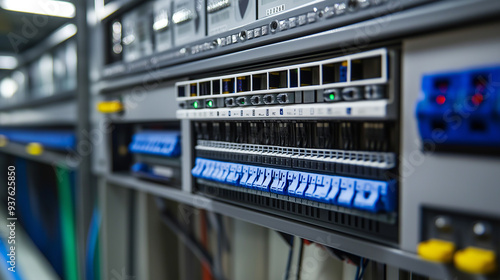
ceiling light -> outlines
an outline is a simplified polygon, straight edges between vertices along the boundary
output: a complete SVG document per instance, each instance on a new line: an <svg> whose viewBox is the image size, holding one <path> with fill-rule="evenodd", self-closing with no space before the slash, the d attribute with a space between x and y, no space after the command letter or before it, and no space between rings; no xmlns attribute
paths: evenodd
<svg viewBox="0 0 500 280"><path fill-rule="evenodd" d="M75 17L75 7L73 3L63 1L47 0L0 0L0 5L2 9L18 12L29 13L52 16L58 17L71 18Z"/></svg>
<svg viewBox="0 0 500 280"><path fill-rule="evenodd" d="M17 67L18 65L18 61L16 57L12 56L0 55L0 69L13 69Z"/></svg>
<svg viewBox="0 0 500 280"><path fill-rule="evenodd" d="M4 78L0 83L0 94L2 97L7 99L12 97L16 92L18 90L18 86L17 84L12 78L8 77L6 78Z"/></svg>
<svg viewBox="0 0 500 280"><path fill-rule="evenodd" d="M61 43L75 35L77 32L77 27L75 24L69 23L58 29L50 35L50 39L51 41L56 43L57 44Z"/></svg>

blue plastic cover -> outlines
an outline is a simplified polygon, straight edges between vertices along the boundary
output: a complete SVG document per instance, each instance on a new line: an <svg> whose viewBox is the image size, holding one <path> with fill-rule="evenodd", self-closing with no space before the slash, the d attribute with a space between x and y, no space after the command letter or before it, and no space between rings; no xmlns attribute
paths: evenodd
<svg viewBox="0 0 500 280"><path fill-rule="evenodd" d="M500 146L500 82L500 66L491 67L425 75L422 79L422 90L416 108L416 115L420 136L425 143L432 143L444 145L477 146L483 146L496 147Z"/></svg>
<svg viewBox="0 0 500 280"><path fill-rule="evenodd" d="M46 148L58 150L70 151L76 149L76 137L74 131L70 130L55 131L51 130L32 130L10 129L0 129L0 135L4 136L11 142L15 142L23 144L31 143L35 142L40 144Z"/></svg>
<svg viewBox="0 0 500 280"><path fill-rule="evenodd" d="M391 212L396 211L397 193L394 181L383 181L349 178L345 177L310 173L298 171L293 171L271 168L266 168L243 164L238 164L200 158L196 158L194 167L191 172L194 177L215 181L241 187L273 192L279 194L303 198L330 204L340 205L349 208L356 208L364 211L375 212Z"/></svg>
<svg viewBox="0 0 500 280"><path fill-rule="evenodd" d="M134 134L132 141L129 146L129 152L134 153L148 154L168 157L178 157L181 153L181 148L180 131L156 131L146 130Z"/></svg>

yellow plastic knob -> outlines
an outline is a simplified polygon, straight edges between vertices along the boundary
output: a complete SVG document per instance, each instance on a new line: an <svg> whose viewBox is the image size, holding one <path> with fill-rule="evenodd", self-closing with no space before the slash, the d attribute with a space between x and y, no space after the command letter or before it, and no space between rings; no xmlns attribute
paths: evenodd
<svg viewBox="0 0 500 280"><path fill-rule="evenodd" d="M124 110L124 106L123 105L120 101L116 100L112 100L114 101L103 101L98 103L97 106L97 110L101 113L107 114L111 113L115 113L120 112Z"/></svg>
<svg viewBox="0 0 500 280"><path fill-rule="evenodd" d="M455 266L460 270L468 273L477 274L489 274L495 272L497 268L496 261L496 256L494 252L490 250L483 249L475 247L468 247L464 249L457 252L454 257Z"/></svg>
<svg viewBox="0 0 500 280"><path fill-rule="evenodd" d="M0 135L0 147L4 147L8 144L8 140L6 136L2 135Z"/></svg>
<svg viewBox="0 0 500 280"><path fill-rule="evenodd" d="M29 143L26 147L26 152L31 155L37 156L43 153L43 146L39 143Z"/></svg>
<svg viewBox="0 0 500 280"><path fill-rule="evenodd" d="M418 255L424 259L435 262L446 263L451 262L455 248L455 244L449 241L442 240L436 239L429 239L431 240L424 241L418 244L417 251Z"/></svg>

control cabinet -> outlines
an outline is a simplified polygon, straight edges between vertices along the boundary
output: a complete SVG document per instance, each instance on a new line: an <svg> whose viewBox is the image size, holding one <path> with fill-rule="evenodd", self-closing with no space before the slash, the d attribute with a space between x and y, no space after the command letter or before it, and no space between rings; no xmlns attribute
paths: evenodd
<svg viewBox="0 0 500 280"><path fill-rule="evenodd" d="M499 279L500 220L498 171L500 167L500 47L499 24L500 1L378 1L374 0L324 1L176 1L155 4L154 22L172 37L155 35L151 54L146 53L132 61L103 57L99 88L92 99L99 104L117 104L117 109L95 115L95 120L112 123L116 129L99 148L101 184L115 188L120 185L297 236L356 257L360 268L366 258L392 267L435 279ZM118 13L103 23L103 28L125 16ZM380 279L400 279L387 273ZM130 103L140 91L139 101Z"/></svg>

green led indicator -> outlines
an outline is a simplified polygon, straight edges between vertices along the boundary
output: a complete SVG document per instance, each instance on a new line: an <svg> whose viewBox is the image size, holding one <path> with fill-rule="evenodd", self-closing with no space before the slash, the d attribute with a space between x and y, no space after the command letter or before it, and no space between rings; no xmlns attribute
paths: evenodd
<svg viewBox="0 0 500 280"><path fill-rule="evenodd" d="M193 104L193 106L196 110L199 106L199 105L197 101L196 100Z"/></svg>
<svg viewBox="0 0 500 280"><path fill-rule="evenodd" d="M210 100L207 102L207 106L209 107L213 107L213 102L214 101Z"/></svg>
<svg viewBox="0 0 500 280"><path fill-rule="evenodd" d="M335 96L332 92L329 96L330 100L334 100L335 98Z"/></svg>

